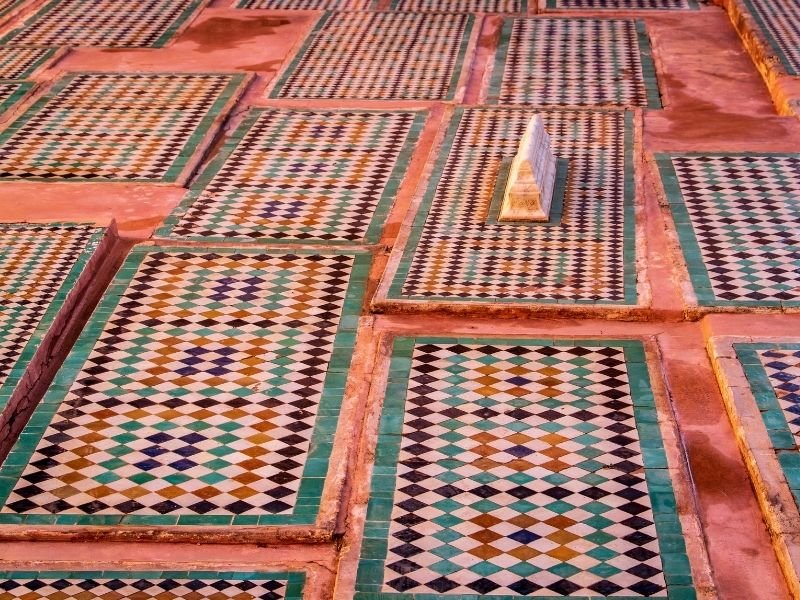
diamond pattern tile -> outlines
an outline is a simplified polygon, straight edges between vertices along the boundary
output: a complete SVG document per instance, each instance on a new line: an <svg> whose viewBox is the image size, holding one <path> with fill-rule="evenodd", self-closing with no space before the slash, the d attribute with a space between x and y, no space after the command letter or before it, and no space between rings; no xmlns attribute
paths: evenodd
<svg viewBox="0 0 800 600"><path fill-rule="evenodd" d="M152 572L82 572L66 573L41 571L33 574L29 572L0 572L0 597L4 600L66 600L70 599L91 600L116 600L124 598L139 600L198 600L202 599L225 600L301 600L304 580L304 573L234 573Z"/></svg>
<svg viewBox="0 0 800 600"><path fill-rule="evenodd" d="M7 110L19 101L33 88L33 84L29 82L13 82L0 82L0 114Z"/></svg>
<svg viewBox="0 0 800 600"><path fill-rule="evenodd" d="M254 110L229 141L221 156L206 172L158 233L172 237L198 237L209 240L245 240L352 242L377 242L415 142L424 122L425 113L370 111L287 110Z"/></svg>
<svg viewBox="0 0 800 600"><path fill-rule="evenodd" d="M787 72L791 75L800 75L800 0L744 0L745 4L760 27L762 32L780 58Z"/></svg>
<svg viewBox="0 0 800 600"><path fill-rule="evenodd" d="M0 177L7 179L139 181L174 181L185 168L187 160L213 125L213 121L244 80L242 75L216 74L117 74L83 73L68 75L59 80L54 90L35 104L0 136Z"/></svg>
<svg viewBox="0 0 800 600"><path fill-rule="evenodd" d="M695 0L548 0L547 4L548 8L565 9L578 9L582 8L593 9L613 9L618 10L641 9L666 10L681 10L696 9L697 5Z"/></svg>
<svg viewBox="0 0 800 600"><path fill-rule="evenodd" d="M298 56L277 84L271 95L276 98L426 99L444 100L453 98L474 16L463 14L375 13L330 13L323 18L312 33Z"/></svg>
<svg viewBox="0 0 800 600"><path fill-rule="evenodd" d="M17 368L16 378L21 375L35 351L37 345L55 317L98 241L101 230L92 226L63 224L58 225L2 224L0 228L0 328L0 410L13 390L4 388L10 374Z"/></svg>
<svg viewBox="0 0 800 600"><path fill-rule="evenodd" d="M505 21L488 98L491 103L545 106L640 106L660 107L660 102L652 64L643 53L650 50L642 23L626 19L530 18L513 18Z"/></svg>
<svg viewBox="0 0 800 600"><path fill-rule="evenodd" d="M404 249L400 265L389 292L389 298L446 300L457 299L552 302L567 301L590 303L635 303L633 215L625 212L632 203L632 190L625 186L626 177L631 177L630 149L631 118L621 111L539 111L553 140L555 155L569 160L567 188L562 219L558 224L518 224L487 221L502 161L514 157L520 137L532 114L531 110L466 108L457 110L409 240Z"/></svg>
<svg viewBox="0 0 800 600"><path fill-rule="evenodd" d="M13 9L22 4L24 0L0 0L0 16L6 15L8 13Z"/></svg>
<svg viewBox="0 0 800 600"><path fill-rule="evenodd" d="M784 349L772 348L758 351L758 356L767 376L779 405L784 414L787 424L796 444L800 447L800 349Z"/></svg>
<svg viewBox="0 0 800 600"><path fill-rule="evenodd" d="M665 155L659 157L665 187L668 193L685 257L699 301L703 304L755 304L762 305L799 304L800 280L796 234L800 219L800 155Z"/></svg>
<svg viewBox="0 0 800 600"><path fill-rule="evenodd" d="M236 8L249 9L303 10L329 10L344 11L351 10L355 11L368 10L372 4L372 0L240 0Z"/></svg>
<svg viewBox="0 0 800 600"><path fill-rule="evenodd" d="M391 5L393 10L412 12L443 12L458 13L462 12L473 13L479 12L484 13L515 13L527 11L527 0L393 0Z"/></svg>
<svg viewBox="0 0 800 600"><path fill-rule="evenodd" d="M369 258L367 254L266 253L262 251L142 248L132 252L76 346L33 419L0 473L0 485L0 521L20 515L81 515L70 523L94 524L93 516L108 516L102 523L118 523L125 515L136 515L138 524L254 524L253 519L237 520L232 516L256 517L257 523L314 523L349 361Z"/></svg>
<svg viewBox="0 0 800 600"><path fill-rule="evenodd" d="M10 32L0 42L7 45L44 46L155 47L164 46L187 20L204 4L204 0L141 0L121 3L114 0L53 0L44 6L20 27Z"/></svg>
<svg viewBox="0 0 800 600"><path fill-rule="evenodd" d="M54 55L56 49L50 48L31 48L9 47L0 47L0 79L24 79L28 77Z"/></svg>
<svg viewBox="0 0 800 600"><path fill-rule="evenodd" d="M550 342L502 340L400 339L394 347L391 382L384 405L372 491L357 588L362 593L434 594L488 598L496 596L665 597L679 591L666 584L667 560L662 560L659 539L664 531L680 532L667 469L652 468L653 456L645 456L642 447L663 453L652 397L634 398L632 388L647 391L649 384L640 344L633 342L595 342L555 345ZM667 572L684 581L683 592L694 598L687 564L681 572ZM670 497L672 510L655 512L653 506ZM678 534L676 547L685 560L683 542Z"/></svg>

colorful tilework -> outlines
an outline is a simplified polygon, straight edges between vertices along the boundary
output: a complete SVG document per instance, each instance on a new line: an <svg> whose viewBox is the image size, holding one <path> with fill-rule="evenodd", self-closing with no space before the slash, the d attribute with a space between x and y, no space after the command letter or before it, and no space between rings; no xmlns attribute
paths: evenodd
<svg viewBox="0 0 800 600"><path fill-rule="evenodd" d="M30 82L8 81L4 82L0 80L0 114L1 114L18 102L26 95L30 92L34 84Z"/></svg>
<svg viewBox="0 0 800 600"><path fill-rule="evenodd" d="M490 103L547 106L638 106L660 107L660 99L647 36L642 22L624 19L513 18L505 20L488 97Z"/></svg>
<svg viewBox="0 0 800 600"><path fill-rule="evenodd" d="M800 75L800 0L743 0L766 38L780 59L788 74L793 75Z"/></svg>
<svg viewBox="0 0 800 600"><path fill-rule="evenodd" d="M0 16L4 16L10 12L15 8L20 5L25 1L23 0L0 0Z"/></svg>
<svg viewBox="0 0 800 600"><path fill-rule="evenodd" d="M203 5L204 0L144 0L123 3L113 0L52 0L20 27L12 31L0 40L0 44L31 46L89 46L112 47L160 47L165 45L185 22Z"/></svg>
<svg viewBox="0 0 800 600"><path fill-rule="evenodd" d="M800 424L800 343L740 343L733 345L737 356L743 367L766 428L787 482L800 508Z"/></svg>
<svg viewBox="0 0 800 600"><path fill-rule="evenodd" d="M664 154L657 159L689 272L698 300L703 305L720 305L799 306L800 274L796 234L800 221L800 155Z"/></svg>
<svg viewBox="0 0 800 600"><path fill-rule="evenodd" d="M31 48L9 47L0 47L0 79L23 79L28 77L53 56L55 52L55 48Z"/></svg>
<svg viewBox="0 0 800 600"><path fill-rule="evenodd" d="M395 343L382 417L355 598L463 597L477 598L538 597L695 597L642 346L632 341L578 341L562 344L539 340L399 338Z"/></svg>
<svg viewBox="0 0 800 600"><path fill-rule="evenodd" d="M387 297L404 299L479 300L596 303L636 303L635 257L632 175L632 116L621 111L539 111L553 140L555 155L569 160L566 193L561 221L548 224L496 223L488 219L502 161L514 156L523 130L533 113L529 110L468 108L457 110L407 244Z"/></svg>
<svg viewBox="0 0 800 600"><path fill-rule="evenodd" d="M198 237L209 240L243 240L353 242L377 243L425 118L425 113L406 111L267 110L253 111L231 138L219 157L198 181L158 234L173 237Z"/></svg>
<svg viewBox="0 0 800 600"><path fill-rule="evenodd" d="M392 0L391 6L393 10L412 12L445 12L456 13L463 12L474 13L478 12L485 13L523 13L527 11L527 0Z"/></svg>
<svg viewBox="0 0 800 600"><path fill-rule="evenodd" d="M244 75L214 74L120 74L80 73L61 78L52 91L36 103L0 136L0 176L6 179L140 181L160 182L176 180L220 113L242 83Z"/></svg>
<svg viewBox="0 0 800 600"><path fill-rule="evenodd" d="M449 100L453 98L474 17L464 14L361 13L329 13L320 20L296 58L278 82L271 96L277 98L328 98Z"/></svg>
<svg viewBox="0 0 800 600"><path fill-rule="evenodd" d="M203 571L134 572L130 571L76 572L29 571L21 572L0 572L0 600L64 600L73 598L83 600L115 600L123 598L131 598L137 600L198 600L202 598L218 600L301 600L305 577L304 573L221 572Z"/></svg>
<svg viewBox="0 0 800 600"><path fill-rule="evenodd" d="M251 525L315 522L355 335L369 260L368 253L271 253L255 250L142 247L131 254L0 472L0 523L104 524Z"/></svg>
<svg viewBox="0 0 800 600"><path fill-rule="evenodd" d="M341 11L352 10L357 11L370 9L373 0L240 0L236 8L249 9L303 10L332 10Z"/></svg>
<svg viewBox="0 0 800 600"><path fill-rule="evenodd" d="M4 407L15 386L34 354L39 343L63 304L68 294L98 243L101 230L89 225L63 224L34 225L28 224L2 224L0 228L0 324L0 410Z"/></svg>
<svg viewBox="0 0 800 600"><path fill-rule="evenodd" d="M557 9L578 9L582 8L593 9L613 9L617 10L640 9L667 10L680 10L697 9L698 7L696 0L547 0L547 7Z"/></svg>

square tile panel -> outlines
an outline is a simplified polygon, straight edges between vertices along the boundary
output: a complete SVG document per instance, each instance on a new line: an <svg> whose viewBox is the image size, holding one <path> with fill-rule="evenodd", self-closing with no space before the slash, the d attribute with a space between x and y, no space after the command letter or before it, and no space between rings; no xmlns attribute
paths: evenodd
<svg viewBox="0 0 800 600"><path fill-rule="evenodd" d="M157 233L164 236L200 238L208 240L318 241L329 243L377 242L425 119L426 113L407 111L354 111L254 109L229 140L219 156L193 186L189 194Z"/></svg>
<svg viewBox="0 0 800 600"><path fill-rule="evenodd" d="M140 0L133 2L120 2L113 0L52 0L23 24L6 35L0 42L5 45L41 46L155 47L162 47L176 34L178 30L203 5L205 0Z"/></svg>
<svg viewBox="0 0 800 600"><path fill-rule="evenodd" d="M202 598L221 600L301 600L305 577L304 573L287 573L188 571L118 571L72 572L32 571L16 572L0 572L0 600L65 600L69 599L92 600L113 600L127 598L138 600L198 600Z"/></svg>
<svg viewBox="0 0 800 600"><path fill-rule="evenodd" d="M369 262L368 253L279 253L235 249L169 248L140 247L132 251L0 472L0 523L181 525L313 524L316 518L351 356Z"/></svg>
<svg viewBox="0 0 800 600"><path fill-rule="evenodd" d="M24 79L28 77L46 62L52 58L56 50L55 48L42 48L0 47L0 79Z"/></svg>
<svg viewBox="0 0 800 600"><path fill-rule="evenodd" d="M412 12L448 12L455 13L462 12L473 13L477 12L486 13L523 13L527 11L527 0L392 0L391 6L393 10Z"/></svg>
<svg viewBox="0 0 800 600"><path fill-rule="evenodd" d="M554 142L554 154L569 161L562 220L554 224L492 222L489 217L502 163L515 155L520 137L534 111L519 109L457 108L405 248L395 250L403 253L387 297L401 299L602 303L636 303L635 228L633 210L632 116L622 111L539 111Z"/></svg>
<svg viewBox="0 0 800 600"><path fill-rule="evenodd" d="M623 19L534 18L510 18L504 22L487 101L497 104L520 104L542 106L635 106L660 107L660 99L647 36L642 22Z"/></svg>
<svg viewBox="0 0 800 600"><path fill-rule="evenodd" d="M239 0L236 8L249 9L303 10L334 10L341 11L352 10L356 11L367 10L372 6L372 0Z"/></svg>
<svg viewBox="0 0 800 600"><path fill-rule="evenodd" d="M573 341L493 339L399 338L395 343L382 417L355 598L429 598L586 597L695 597L642 346L635 341Z"/></svg>
<svg viewBox="0 0 800 600"><path fill-rule="evenodd" d="M242 84L244 74L136 74L78 73L63 76L48 94L40 99L0 135L0 177L6 179L170 182L177 179L220 113Z"/></svg>
<svg viewBox="0 0 800 600"><path fill-rule="evenodd" d="M322 17L293 62L279 80L271 94L272 98L325 98L451 100L454 96L474 17L466 14L374 13L329 13Z"/></svg>
<svg viewBox="0 0 800 600"><path fill-rule="evenodd" d="M659 154L657 160L694 289L700 304L712 306L800 306L800 277L797 232L800 225L800 155Z"/></svg>
<svg viewBox="0 0 800 600"><path fill-rule="evenodd" d="M800 75L800 0L744 0L744 3L760 28L764 36L777 54L788 74L793 75Z"/></svg>
<svg viewBox="0 0 800 600"><path fill-rule="evenodd" d="M0 229L0 411L4 407L42 339L58 313L79 276L97 246L103 230L89 225L69 224L1 224Z"/></svg>
<svg viewBox="0 0 800 600"><path fill-rule="evenodd" d="M696 0L547 0L547 7L557 9L578 9L582 8L593 9L613 9L617 10L640 9L669 10L680 10L697 9L698 7Z"/></svg>

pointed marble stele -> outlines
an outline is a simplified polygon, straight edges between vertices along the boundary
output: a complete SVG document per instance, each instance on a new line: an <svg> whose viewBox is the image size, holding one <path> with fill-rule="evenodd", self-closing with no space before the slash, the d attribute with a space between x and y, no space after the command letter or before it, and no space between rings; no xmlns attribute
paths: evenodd
<svg viewBox="0 0 800 600"><path fill-rule="evenodd" d="M528 124L519 145L518 150L511 164L498 220L503 221L548 221L553 194L556 172L556 158L552 152L550 138L539 115L535 115Z"/></svg>

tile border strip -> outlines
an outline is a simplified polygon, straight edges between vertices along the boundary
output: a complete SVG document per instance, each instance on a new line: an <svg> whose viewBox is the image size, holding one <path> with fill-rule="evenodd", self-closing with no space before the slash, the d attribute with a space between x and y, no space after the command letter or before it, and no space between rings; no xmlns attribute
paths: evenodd
<svg viewBox="0 0 800 600"><path fill-rule="evenodd" d="M19 86L6 100L0 103L0 115L5 112L20 101L32 91L36 85L35 83L30 81L10 80L0 80L0 84L15 84ZM0 133L0 139L3 139L3 133Z"/></svg>

